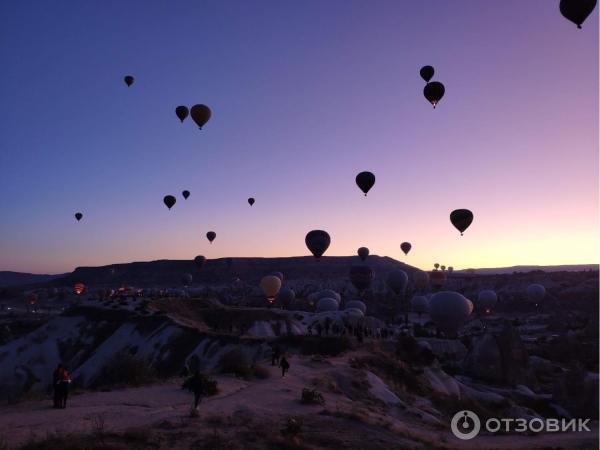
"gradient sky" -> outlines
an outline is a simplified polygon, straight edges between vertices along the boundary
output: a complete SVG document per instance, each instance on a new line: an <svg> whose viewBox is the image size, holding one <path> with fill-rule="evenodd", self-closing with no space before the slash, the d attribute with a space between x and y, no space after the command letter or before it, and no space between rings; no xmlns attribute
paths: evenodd
<svg viewBox="0 0 600 450"><path fill-rule="evenodd" d="M0 152L0 269L55 274L80 266L170 258L306 255L304 236L310 229L327 229L333 240L327 255L350 255L360 246L426 269L436 262L460 268L536 264L598 263L598 7L580 30L560 15L557 0L291 1L118 1L0 1ZM419 68L427 63L436 67L435 80L444 82L447 93L435 111L423 96ZM206 103L214 116L201 132L188 119L182 126L173 112L178 104ZM448 214L454 208L471 208L476 218L463 237L450 225ZM354 176L364 169L374 172L378 180L366 199L355 185ZM178 202L170 212L161 201L165 194L177 195ZM414 247L406 258L398 245L407 239ZM122 80L127 73L137 78L129 90ZM204 236L211 229L218 234L212 246ZM183 188L192 191L187 202L180 197ZM85 216L78 224L72 216L78 210ZM257 199L252 209L245 201L250 195Z"/></svg>

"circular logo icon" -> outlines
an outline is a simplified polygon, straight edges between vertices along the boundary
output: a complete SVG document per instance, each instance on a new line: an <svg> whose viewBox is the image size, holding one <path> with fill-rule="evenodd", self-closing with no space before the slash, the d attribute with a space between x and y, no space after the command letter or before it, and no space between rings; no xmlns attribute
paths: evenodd
<svg viewBox="0 0 600 450"><path fill-rule="evenodd" d="M451 428L453 435L462 440L470 440L477 436L481 427L480 419L474 412L467 410L463 410L456 413L453 417L451 423Z"/></svg>

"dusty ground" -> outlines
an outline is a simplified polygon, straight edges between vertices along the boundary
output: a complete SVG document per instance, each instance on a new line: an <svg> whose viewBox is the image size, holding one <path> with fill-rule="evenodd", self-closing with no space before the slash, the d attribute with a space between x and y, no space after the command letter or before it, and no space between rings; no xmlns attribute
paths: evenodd
<svg viewBox="0 0 600 450"><path fill-rule="evenodd" d="M515 435L493 436L479 436L471 441L458 441L447 428L426 424L400 408L350 400L346 395L318 387L325 397L325 405L303 405L299 401L302 388L313 384L332 370L347 370L347 357L332 358L325 362L314 361L309 358L292 357L292 371L283 379L278 369L269 367L272 377L268 379L248 381L225 375L218 376L220 394L203 400L198 417L190 417L191 394L180 388L181 380L176 379L156 385L105 392L87 392L70 397L68 408L64 410L53 410L49 400L27 402L0 407L0 449L3 441L11 449L30 443L28 448L155 448L223 448L228 449L291 448L306 449L329 448L375 449L380 448L419 448L518 449L557 448L597 449L597 426L592 433L541 434L534 436ZM303 421L302 431L294 438L283 436L280 432L289 417L300 417ZM88 439L84 444L71 437L71 447L58 439L55 447L46 439L71 434L86 434ZM47 440L47 446L33 446L32 442Z"/></svg>

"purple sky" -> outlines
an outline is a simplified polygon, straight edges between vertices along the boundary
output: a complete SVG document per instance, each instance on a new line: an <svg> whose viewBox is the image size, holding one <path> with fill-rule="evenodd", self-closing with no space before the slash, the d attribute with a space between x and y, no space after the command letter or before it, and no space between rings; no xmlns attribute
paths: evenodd
<svg viewBox="0 0 600 450"><path fill-rule="evenodd" d="M77 266L169 258L305 255L304 235L313 228L327 229L333 240L327 255L349 255L361 246L426 269L436 262L459 268L527 264L598 263L598 7L579 30L559 14L557 1L541 0L485 1L277 1L144 1L0 2L0 99L0 173L0 270L62 273ZM447 93L435 111L423 97L419 68L427 63L436 67L434 79L445 83ZM188 119L182 126L173 112L178 104L206 103L214 116L202 132ZM462 238L448 220L450 210L469 207L476 219ZM355 175L363 170L374 171L378 180L366 199L354 184ZM165 194L177 195L178 202L170 212L161 202ZM410 241L414 248L405 258L398 247L402 241ZM137 77L129 90L121 80L127 73ZM212 246L204 236L209 229L218 233ZM183 188L192 191L187 202L180 197ZM78 224L72 216L78 210L85 216ZM252 195L257 201L251 209L245 200Z"/></svg>

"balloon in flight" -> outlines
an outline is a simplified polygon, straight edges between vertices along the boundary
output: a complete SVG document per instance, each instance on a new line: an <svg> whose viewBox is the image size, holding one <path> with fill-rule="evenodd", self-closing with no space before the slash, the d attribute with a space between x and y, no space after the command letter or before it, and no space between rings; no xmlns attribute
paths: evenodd
<svg viewBox="0 0 600 450"><path fill-rule="evenodd" d="M435 81L433 82L427 83L425 87L423 92L426 99L432 104L434 109L444 95L445 91L444 85L439 82Z"/></svg>
<svg viewBox="0 0 600 450"><path fill-rule="evenodd" d="M206 233L206 236L210 243L212 243L216 237L216 233L214 231L210 231Z"/></svg>
<svg viewBox="0 0 600 450"><path fill-rule="evenodd" d="M408 254L412 247L410 243L408 242L403 242L400 246L401 249L404 253L406 255Z"/></svg>
<svg viewBox="0 0 600 450"><path fill-rule="evenodd" d="M434 263L434 267L436 271L440 266L439 263Z"/></svg>
<svg viewBox="0 0 600 450"><path fill-rule="evenodd" d="M365 247L360 247L357 251L358 256L359 256L362 261L365 261L366 259L369 255L369 249Z"/></svg>
<svg viewBox="0 0 600 450"><path fill-rule="evenodd" d="M430 81L434 74L434 68L429 65L425 65L427 66L423 66L420 70L420 75L425 81L427 83Z"/></svg>
<svg viewBox="0 0 600 450"><path fill-rule="evenodd" d="M182 106L177 106L175 110L176 115L180 120L182 124L186 118L187 118L189 114L189 110L187 106L180 105Z"/></svg>
<svg viewBox="0 0 600 450"><path fill-rule="evenodd" d="M359 173L356 177L356 183L365 195L366 196L369 191L375 183L375 176L372 172L364 171Z"/></svg>
<svg viewBox="0 0 600 450"><path fill-rule="evenodd" d="M124 81L129 88L134 82L134 77L130 75L128 75L124 77Z"/></svg>
<svg viewBox="0 0 600 450"><path fill-rule="evenodd" d="M163 200L164 204L168 207L169 210L174 206L176 202L176 198L175 197L171 195L166 195Z"/></svg>
<svg viewBox="0 0 600 450"><path fill-rule="evenodd" d="M190 191L186 190L182 191L182 195L187 201L187 199L190 195Z"/></svg>
<svg viewBox="0 0 600 450"><path fill-rule="evenodd" d="M249 198L247 199L249 200L247 200L250 206L253 206L254 202L255 204L255 199L251 197Z"/></svg>
<svg viewBox="0 0 600 450"><path fill-rule="evenodd" d="M563 16L575 24L576 24L578 29L581 29L583 23L592 12L596 6L597 0L561 0L559 6L560 11Z"/></svg>
<svg viewBox="0 0 600 450"><path fill-rule="evenodd" d="M440 330L449 333L455 333L466 322L469 317L472 307L469 300L459 293L450 291L441 291L433 295L429 300L429 312L432 320Z"/></svg>
<svg viewBox="0 0 600 450"><path fill-rule="evenodd" d="M77 213L76 212L74 216L78 222L79 221L82 219L83 215L82 213L78 212Z"/></svg>
<svg viewBox="0 0 600 450"><path fill-rule="evenodd" d="M450 212L450 220L456 229L460 231L461 235L463 235L464 231L470 226L473 220L473 214L470 210L466 209L458 209Z"/></svg>
<svg viewBox="0 0 600 450"><path fill-rule="evenodd" d="M316 259L319 259L323 255L330 245L331 239L329 235L326 231L320 230L313 230L306 234L305 243L308 249L309 249Z"/></svg>
<svg viewBox="0 0 600 450"><path fill-rule="evenodd" d="M190 112L191 117L200 129L208 122L211 117L211 111L209 107L205 105L201 104L193 105Z"/></svg>

